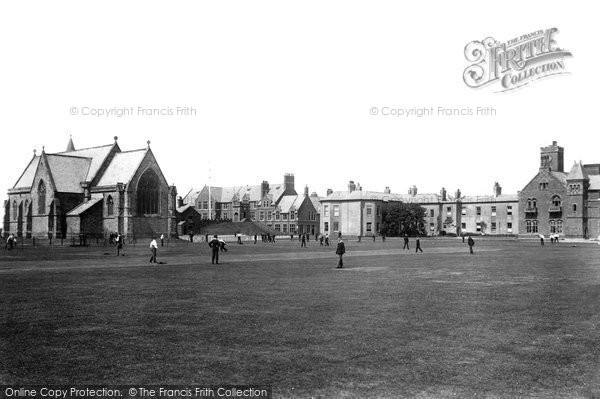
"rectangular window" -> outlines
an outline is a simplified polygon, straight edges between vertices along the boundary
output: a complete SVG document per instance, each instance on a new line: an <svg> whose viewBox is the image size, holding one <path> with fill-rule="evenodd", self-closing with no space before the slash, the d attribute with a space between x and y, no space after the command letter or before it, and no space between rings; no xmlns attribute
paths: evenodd
<svg viewBox="0 0 600 399"><path fill-rule="evenodd" d="M290 224L289 229L290 229L290 233L295 233L296 231L296 225L294 224Z"/></svg>
<svg viewBox="0 0 600 399"><path fill-rule="evenodd" d="M433 209L430 209L430 217L434 217L435 212L434 211Z"/></svg>
<svg viewBox="0 0 600 399"><path fill-rule="evenodd" d="M480 232L481 230L481 223L476 223L476 228L477 232Z"/></svg>
<svg viewBox="0 0 600 399"><path fill-rule="evenodd" d="M479 206L477 207L476 208L476 214L477 216L481 216L481 207Z"/></svg>
<svg viewBox="0 0 600 399"><path fill-rule="evenodd" d="M371 206L367 206L366 209L366 215L368 216L372 216L372 208Z"/></svg>
<svg viewBox="0 0 600 399"><path fill-rule="evenodd" d="M280 215L279 211L276 211L275 214L275 220L280 220Z"/></svg>
<svg viewBox="0 0 600 399"><path fill-rule="evenodd" d="M282 220L287 220L288 218L288 214L282 214Z"/></svg>
<svg viewBox="0 0 600 399"><path fill-rule="evenodd" d="M461 229L466 229L466 223L462 222L464 223L461 223Z"/></svg>
<svg viewBox="0 0 600 399"><path fill-rule="evenodd" d="M334 205L333 208L333 216L335 217L339 217L339 205Z"/></svg>
<svg viewBox="0 0 600 399"><path fill-rule="evenodd" d="M376 215L379 216L380 216L381 212L380 206L377 206L376 209Z"/></svg>
<svg viewBox="0 0 600 399"><path fill-rule="evenodd" d="M280 224L275 224L274 227L276 231L281 231L281 229Z"/></svg>
<svg viewBox="0 0 600 399"><path fill-rule="evenodd" d="M255 212L250 212L250 218L253 220L255 220Z"/></svg>
<svg viewBox="0 0 600 399"><path fill-rule="evenodd" d="M367 232L371 232L372 230L372 224L371 222L367 222L366 228Z"/></svg>
<svg viewBox="0 0 600 399"><path fill-rule="evenodd" d="M491 216L496 216L496 208L497 210L496 206L492 206L491 209Z"/></svg>
<svg viewBox="0 0 600 399"><path fill-rule="evenodd" d="M461 210L461 215L463 215L463 216L467 214L467 210L465 206L463 206Z"/></svg>
<svg viewBox="0 0 600 399"><path fill-rule="evenodd" d="M287 224L283 224L283 233L287 233L287 229L288 225Z"/></svg>
<svg viewBox="0 0 600 399"><path fill-rule="evenodd" d="M324 213L324 217L329 217L329 205L324 205L323 210Z"/></svg>
<svg viewBox="0 0 600 399"><path fill-rule="evenodd" d="M509 222L507 224L507 231L508 233L512 233L512 224L513 223Z"/></svg>
<svg viewBox="0 0 600 399"><path fill-rule="evenodd" d="M497 225L496 222L492 222L491 225L491 230L492 232L496 232Z"/></svg>
<svg viewBox="0 0 600 399"><path fill-rule="evenodd" d="M264 211L260 211L259 215L260 221L264 221Z"/></svg>
<svg viewBox="0 0 600 399"><path fill-rule="evenodd" d="M512 207L513 206L509 205L507 207L507 215L512 215Z"/></svg>
<svg viewBox="0 0 600 399"><path fill-rule="evenodd" d="M333 222L333 231L339 231L339 223L337 222Z"/></svg>
<svg viewBox="0 0 600 399"><path fill-rule="evenodd" d="M272 220L272 213L273 212L269 211L267 213L267 218L268 220Z"/></svg>
<svg viewBox="0 0 600 399"><path fill-rule="evenodd" d="M290 220L295 220L295 211L290 211Z"/></svg>
<svg viewBox="0 0 600 399"><path fill-rule="evenodd" d="M208 209L208 201L203 201L202 205L202 209Z"/></svg>
<svg viewBox="0 0 600 399"><path fill-rule="evenodd" d="M328 222L324 222L324 231L327 232L329 231L329 224Z"/></svg>

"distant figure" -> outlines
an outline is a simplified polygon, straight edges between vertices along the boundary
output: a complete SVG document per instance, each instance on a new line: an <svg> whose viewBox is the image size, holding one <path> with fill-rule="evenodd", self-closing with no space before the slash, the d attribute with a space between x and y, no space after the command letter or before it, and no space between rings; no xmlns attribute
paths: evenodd
<svg viewBox="0 0 600 399"><path fill-rule="evenodd" d="M161 243L161 247L164 247L164 234L161 234L160 239Z"/></svg>
<svg viewBox="0 0 600 399"><path fill-rule="evenodd" d="M544 235L540 234L539 233L540 242L541 246L544 246Z"/></svg>
<svg viewBox="0 0 600 399"><path fill-rule="evenodd" d="M474 240L473 240L472 236L469 236L467 242L470 250L470 254L473 254L473 247L475 244Z"/></svg>
<svg viewBox="0 0 600 399"><path fill-rule="evenodd" d="M216 264L218 264L219 258L219 250L221 247L221 243L218 239L217 235L214 235L213 239L208 243L209 247L212 249L212 253L211 264L214 264L216 260Z"/></svg>
<svg viewBox="0 0 600 399"><path fill-rule="evenodd" d="M7 239L6 242L5 249L12 250L15 242L14 235L12 234L10 234Z"/></svg>
<svg viewBox="0 0 600 399"><path fill-rule="evenodd" d="M324 237L322 234L319 238L320 246L323 246L324 244Z"/></svg>
<svg viewBox="0 0 600 399"><path fill-rule="evenodd" d="M255 234L254 237L254 244L257 244L257 234Z"/></svg>
<svg viewBox="0 0 600 399"><path fill-rule="evenodd" d="M377 241L376 240L376 236L374 234L373 236L373 242Z"/></svg>
<svg viewBox="0 0 600 399"><path fill-rule="evenodd" d="M151 254L150 263L157 263L156 259L157 255L157 250L158 246L155 237L152 237L152 242L151 240L150 246Z"/></svg>
<svg viewBox="0 0 600 399"><path fill-rule="evenodd" d="M237 233L239 234L236 234L237 238L237 244L241 245L243 244L241 238L241 234Z"/></svg>
<svg viewBox="0 0 600 399"><path fill-rule="evenodd" d="M466 236L462 235L462 242L465 243L465 237Z"/></svg>
<svg viewBox="0 0 600 399"><path fill-rule="evenodd" d="M337 268L343 268L343 256L345 253L345 245L340 235L338 239L338 245L337 243L336 253L339 257L338 265Z"/></svg>
<svg viewBox="0 0 600 399"><path fill-rule="evenodd" d="M290 234L290 241L294 241L293 240L294 235L292 234Z"/></svg>
<svg viewBox="0 0 600 399"><path fill-rule="evenodd" d="M330 246L329 238L329 234L326 234L325 239L325 246Z"/></svg>
<svg viewBox="0 0 600 399"><path fill-rule="evenodd" d="M414 252L418 253L419 251L422 252L423 252L422 247L421 249L420 240L418 236L416 239L416 251Z"/></svg>
<svg viewBox="0 0 600 399"><path fill-rule="evenodd" d="M382 242L385 242L386 238L385 234L381 234Z"/></svg>
<svg viewBox="0 0 600 399"><path fill-rule="evenodd" d="M123 248L123 238L118 232L115 239L117 250L117 256L119 256L120 255Z"/></svg>
<svg viewBox="0 0 600 399"><path fill-rule="evenodd" d="M404 242L403 251L404 249L409 250L409 238L407 234L405 234L404 237Z"/></svg>
<svg viewBox="0 0 600 399"><path fill-rule="evenodd" d="M306 233L306 239L308 243L310 240L310 233Z"/></svg>
<svg viewBox="0 0 600 399"><path fill-rule="evenodd" d="M301 241L301 248L304 247L306 247L306 234L302 234Z"/></svg>
<svg viewBox="0 0 600 399"><path fill-rule="evenodd" d="M188 233L189 237L189 241L193 243L193 238L194 234L192 230L191 229Z"/></svg>

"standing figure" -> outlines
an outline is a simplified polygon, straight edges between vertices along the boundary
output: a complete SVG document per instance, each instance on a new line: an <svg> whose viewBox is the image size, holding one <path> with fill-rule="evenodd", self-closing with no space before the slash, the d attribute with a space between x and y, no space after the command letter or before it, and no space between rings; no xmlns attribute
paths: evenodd
<svg viewBox="0 0 600 399"><path fill-rule="evenodd" d="M345 245L340 235L338 239L338 245L337 243L336 253L339 257L338 265L337 268L343 268L343 256L345 253Z"/></svg>
<svg viewBox="0 0 600 399"><path fill-rule="evenodd" d="M123 248L123 238L118 232L117 235L115 239L117 250L117 256L119 256L120 255Z"/></svg>
<svg viewBox="0 0 600 399"><path fill-rule="evenodd" d="M373 238L373 242L377 241L376 240L376 237L374 233Z"/></svg>
<svg viewBox="0 0 600 399"><path fill-rule="evenodd" d="M157 250L158 246L155 237L152 237L152 242L151 240L150 246L151 254L150 263L157 263L156 259L157 255Z"/></svg>
<svg viewBox="0 0 600 399"><path fill-rule="evenodd" d="M404 249L409 250L409 238L407 234L405 234L404 237L404 242L403 251Z"/></svg>
<svg viewBox="0 0 600 399"><path fill-rule="evenodd" d="M211 263L214 264L216 260L216 264L218 264L219 258L219 249L221 248L221 244L219 240L218 239L217 235L214 235L213 239L208 243L209 246L212 250L212 254Z"/></svg>
<svg viewBox="0 0 600 399"><path fill-rule="evenodd" d="M302 234L301 241L301 247L306 247L306 234Z"/></svg>
<svg viewBox="0 0 600 399"><path fill-rule="evenodd" d="M193 230L190 230L188 233L189 237L189 241L193 243L193 237L194 235Z"/></svg>
<svg viewBox="0 0 600 399"><path fill-rule="evenodd" d="M161 234L160 239L161 243L161 247L164 247L164 234Z"/></svg>
<svg viewBox="0 0 600 399"><path fill-rule="evenodd" d="M257 244L257 234L255 234L254 237L254 244Z"/></svg>
<svg viewBox="0 0 600 399"><path fill-rule="evenodd" d="M418 253L419 251L422 252L424 251L422 250L419 237L417 237L416 240L416 251L414 252Z"/></svg>
<svg viewBox="0 0 600 399"><path fill-rule="evenodd" d="M330 246L329 235L330 234L326 234L325 239L325 246Z"/></svg>
<svg viewBox="0 0 600 399"><path fill-rule="evenodd" d="M322 234L319 238L320 246L323 246L324 244L324 237Z"/></svg>
<svg viewBox="0 0 600 399"><path fill-rule="evenodd" d="M12 234L11 233L8 237L6 242L5 249L11 250L13 249L14 241L14 235Z"/></svg>
<svg viewBox="0 0 600 399"><path fill-rule="evenodd" d="M539 233L540 242L541 246L544 246L544 235L540 234Z"/></svg>
<svg viewBox="0 0 600 399"><path fill-rule="evenodd" d="M473 254L473 247L475 244L474 240L473 240L472 236L469 236L467 242L470 250L470 254Z"/></svg>

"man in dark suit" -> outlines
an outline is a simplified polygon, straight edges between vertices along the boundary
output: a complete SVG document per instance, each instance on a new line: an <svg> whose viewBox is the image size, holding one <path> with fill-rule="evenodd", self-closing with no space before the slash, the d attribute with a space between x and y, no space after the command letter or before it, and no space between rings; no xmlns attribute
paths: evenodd
<svg viewBox="0 0 600 399"><path fill-rule="evenodd" d="M301 247L306 247L306 234L302 234L301 241Z"/></svg>
<svg viewBox="0 0 600 399"><path fill-rule="evenodd" d="M473 240L472 236L469 236L467 242L470 250L470 254L473 254L473 247L475 244L474 240Z"/></svg>
<svg viewBox="0 0 600 399"><path fill-rule="evenodd" d="M343 268L343 256L345 253L345 245L340 235L338 239L338 245L337 243L336 253L339 257L338 265L337 268Z"/></svg>
<svg viewBox="0 0 600 399"><path fill-rule="evenodd" d="M214 235L213 239L209 242L209 246L212 250L212 256L211 263L214 264L216 260L216 264L218 264L219 258L219 251L221 244L219 240L218 239L217 235Z"/></svg>
<svg viewBox="0 0 600 399"><path fill-rule="evenodd" d="M409 250L409 238L407 234L405 234L404 237L404 244L403 249Z"/></svg>
<svg viewBox="0 0 600 399"><path fill-rule="evenodd" d="M418 236L416 239L416 251L414 252L418 253L419 251L422 252L423 252L422 247L421 249L420 240Z"/></svg>

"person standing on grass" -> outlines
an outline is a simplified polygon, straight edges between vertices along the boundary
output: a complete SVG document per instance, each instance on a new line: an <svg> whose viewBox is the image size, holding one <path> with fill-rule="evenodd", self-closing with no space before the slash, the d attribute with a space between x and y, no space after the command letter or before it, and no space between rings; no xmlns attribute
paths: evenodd
<svg viewBox="0 0 600 399"><path fill-rule="evenodd" d="M473 240L472 236L469 236L467 242L470 250L470 254L473 254L473 247L475 244L474 240Z"/></svg>
<svg viewBox="0 0 600 399"><path fill-rule="evenodd" d="M404 237L404 242L403 251L404 249L409 250L409 238L407 234L405 234Z"/></svg>
<svg viewBox="0 0 600 399"><path fill-rule="evenodd" d="M150 244L151 256L149 263L157 263L156 259L157 255L157 251L158 247L155 237L152 237L152 240Z"/></svg>
<svg viewBox="0 0 600 399"><path fill-rule="evenodd" d="M121 253L123 246L123 238L118 232L117 235L115 239L115 241L117 249L117 255L118 257Z"/></svg>
<svg viewBox="0 0 600 399"><path fill-rule="evenodd" d="M164 247L164 234L161 233L160 239L161 243L161 247Z"/></svg>
<svg viewBox="0 0 600 399"><path fill-rule="evenodd" d="M326 234L325 239L325 246L330 246L329 235L330 234Z"/></svg>
<svg viewBox="0 0 600 399"><path fill-rule="evenodd" d="M301 248L304 247L306 247L306 234L302 234L301 243Z"/></svg>
<svg viewBox="0 0 600 399"><path fill-rule="evenodd" d="M321 234L319 238L320 246L323 246L324 244L324 236L322 235Z"/></svg>
<svg viewBox="0 0 600 399"><path fill-rule="evenodd" d="M416 251L414 252L418 253L419 251L422 252L424 251L422 250L419 237L417 235L416 240Z"/></svg>
<svg viewBox="0 0 600 399"><path fill-rule="evenodd" d="M539 233L540 242L541 246L544 246L544 235L540 234Z"/></svg>
<svg viewBox="0 0 600 399"><path fill-rule="evenodd" d="M11 250L13 249L14 241L14 235L12 234L10 234L7 239L5 247L5 249Z"/></svg>
<svg viewBox="0 0 600 399"><path fill-rule="evenodd" d="M257 234L254 234L254 244L257 244Z"/></svg>
<svg viewBox="0 0 600 399"><path fill-rule="evenodd" d="M341 235L338 239L338 245L337 243L336 253L339 257L338 265L337 268L343 268L343 256L345 253L345 245L341 237Z"/></svg>
<svg viewBox="0 0 600 399"><path fill-rule="evenodd" d="M212 240L208 244L211 249L212 249L212 253L211 264L214 264L216 260L216 264L219 264L219 251L221 248L221 243L218 239L218 235L214 235Z"/></svg>

